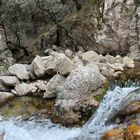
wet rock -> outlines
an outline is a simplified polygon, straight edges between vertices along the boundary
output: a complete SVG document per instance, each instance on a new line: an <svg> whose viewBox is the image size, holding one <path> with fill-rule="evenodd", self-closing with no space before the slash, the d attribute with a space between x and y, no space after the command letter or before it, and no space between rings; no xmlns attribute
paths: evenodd
<svg viewBox="0 0 140 140"><path fill-rule="evenodd" d="M13 94L9 92L0 92L0 104L1 104L14 97L14 94Z"/></svg>
<svg viewBox="0 0 140 140"><path fill-rule="evenodd" d="M128 105L120 111L120 115L121 114L125 116L134 114L139 113L140 113L140 101L134 101L136 102L132 102L132 103Z"/></svg>
<svg viewBox="0 0 140 140"><path fill-rule="evenodd" d="M7 86L15 86L21 83L20 82L15 76L0 76L0 83L2 83L6 85Z"/></svg>
<svg viewBox="0 0 140 140"><path fill-rule="evenodd" d="M125 138L123 139L128 140L139 140L140 138L140 126L138 126L134 124L133 124L129 126L128 126L125 132L124 131L124 136Z"/></svg>
<svg viewBox="0 0 140 140"><path fill-rule="evenodd" d="M44 94L44 98L56 98L58 93L60 92L62 88L66 78L63 76L59 74L58 74L54 76L53 75L52 80L51 78L47 84L46 91Z"/></svg>
<svg viewBox="0 0 140 140"><path fill-rule="evenodd" d="M73 59L73 61L76 67L80 65L84 66L84 65L81 59L77 56Z"/></svg>
<svg viewBox="0 0 140 140"><path fill-rule="evenodd" d="M126 57L123 58L123 62L126 67L130 68L134 68L135 67L135 63L134 60L126 56Z"/></svg>
<svg viewBox="0 0 140 140"><path fill-rule="evenodd" d="M102 138L102 140L124 140L123 137L123 130L121 129L113 129L115 130L111 130L106 133L105 134Z"/></svg>
<svg viewBox="0 0 140 140"><path fill-rule="evenodd" d="M22 64L14 64L13 66L9 67L8 71L9 71L10 74L15 76L21 80L29 80L29 76L25 66Z"/></svg>
<svg viewBox="0 0 140 140"><path fill-rule="evenodd" d="M70 73L74 67L74 63L67 57L62 53L52 52L52 53L51 55L47 57L43 57L42 59L44 60L46 72L49 74L53 75L58 72L58 73L62 75L66 75Z"/></svg>
<svg viewBox="0 0 140 140"><path fill-rule="evenodd" d="M38 88L33 84L30 84L22 83L20 84L15 87L15 91L16 91L18 96L23 96L28 94L35 93L36 92Z"/></svg>
<svg viewBox="0 0 140 140"><path fill-rule="evenodd" d="M41 57L40 56L36 56L31 65L32 65L32 70L35 74L37 77L41 77L45 75L45 65Z"/></svg>

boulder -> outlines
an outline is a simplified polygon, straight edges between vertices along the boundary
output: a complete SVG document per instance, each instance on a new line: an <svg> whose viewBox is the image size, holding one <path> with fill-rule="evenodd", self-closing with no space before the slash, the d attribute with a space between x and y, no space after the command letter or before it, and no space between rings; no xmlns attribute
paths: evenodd
<svg viewBox="0 0 140 140"><path fill-rule="evenodd" d="M18 96L22 96L33 93L37 92L37 90L38 88L33 84L22 83L18 85L15 87L15 90Z"/></svg>
<svg viewBox="0 0 140 140"><path fill-rule="evenodd" d="M25 66L22 64L15 64L11 66L11 68L10 66L8 70L10 74L15 76L21 80L29 80L29 76Z"/></svg>
<svg viewBox="0 0 140 140"><path fill-rule="evenodd" d="M13 94L9 92L0 92L0 104L1 104L14 97L14 94Z"/></svg>
<svg viewBox="0 0 140 140"><path fill-rule="evenodd" d="M130 68L134 68L135 67L135 63L133 59L126 56L126 57L123 58L123 63L126 67Z"/></svg>
<svg viewBox="0 0 140 140"><path fill-rule="evenodd" d="M83 66L79 66L77 69L73 70L67 78L63 88L63 90L60 95L59 100L61 96L62 99L74 99L80 97L82 95L89 95L94 91L101 87L103 84L105 80L105 79L101 74L97 66L92 64L91 65Z"/></svg>
<svg viewBox="0 0 140 140"><path fill-rule="evenodd" d="M2 83L6 85L7 86L15 86L21 83L20 82L15 76L0 76L0 83Z"/></svg>
<svg viewBox="0 0 140 140"><path fill-rule="evenodd" d="M85 52L82 57L82 60L92 63L99 62L99 56L96 52L92 51L87 51L89 52Z"/></svg>
<svg viewBox="0 0 140 140"><path fill-rule="evenodd" d="M54 73L58 73L57 72L62 75L66 75L70 73L74 67L74 63L67 57L62 53L52 52L50 56L45 57L41 58L44 60L46 72L49 74L54 75Z"/></svg>
<svg viewBox="0 0 140 140"><path fill-rule="evenodd" d="M98 102L91 96L94 95L94 91L95 91L102 86L105 81L105 79L101 74L97 66L93 64L89 64L91 65L84 66L80 66L76 69L72 71L68 77L67 77L62 89L57 98L55 106L56 110L61 117L62 123L64 122L65 123L69 122L69 119L67 118L73 118L69 115L74 114L81 114L78 112L84 112L84 113L89 115L93 110L94 108L98 106ZM83 116L81 115L80 115L79 118ZM70 114L69 114L70 112L74 112ZM75 120L71 121L72 122Z"/></svg>
<svg viewBox="0 0 140 140"><path fill-rule="evenodd" d="M48 84L47 82L46 92L44 94L44 98L56 98L58 93L60 92L62 88L66 78L63 76L59 74L58 74L54 76L49 80Z"/></svg>
<svg viewBox="0 0 140 140"><path fill-rule="evenodd" d="M41 77L45 75L45 65L41 57L40 56L36 56L31 65L32 65L32 70L35 74L37 77Z"/></svg>

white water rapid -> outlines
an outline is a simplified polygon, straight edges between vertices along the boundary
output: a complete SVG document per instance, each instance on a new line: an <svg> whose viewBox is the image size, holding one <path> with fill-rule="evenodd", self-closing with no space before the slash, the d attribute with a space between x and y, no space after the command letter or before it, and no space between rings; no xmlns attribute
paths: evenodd
<svg viewBox="0 0 140 140"><path fill-rule="evenodd" d="M41 122L30 120L32 121L22 121L14 119L5 120L1 120L0 123L0 133L4 132L5 133L4 140L68 140L77 137L78 140L89 140L90 138L93 140L98 140L104 132L115 127L115 125L111 123L107 122L113 117L113 115L120 110L122 101L128 96L128 94L137 89L138 88L123 88L117 87L112 91L108 91L103 101L97 111L95 115L94 114L88 122L87 122L83 128L73 128L71 129L65 128L61 126L53 124L49 121L47 120L39 121Z"/></svg>

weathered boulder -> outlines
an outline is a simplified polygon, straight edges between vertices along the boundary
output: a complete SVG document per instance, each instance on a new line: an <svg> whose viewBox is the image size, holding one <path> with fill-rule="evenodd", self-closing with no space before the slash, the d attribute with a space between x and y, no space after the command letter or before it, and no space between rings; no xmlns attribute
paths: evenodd
<svg viewBox="0 0 140 140"><path fill-rule="evenodd" d="M80 66L76 69L72 71L68 77L67 76L66 81L63 86L62 90L59 94L56 101L56 111L61 114L63 114L61 117L62 121L65 120L65 123L69 122L68 118L70 118L70 116L69 112L73 112L73 115L81 111L86 112L86 108L87 109L93 108L98 105L97 101L91 96L94 95L94 91L95 91L102 86L105 81L105 79L101 74L97 66L92 64L91 64L84 67L85 66ZM80 115L79 119L81 117ZM89 110L88 113L90 112ZM90 101L89 99L90 97ZM83 107L83 111L82 109Z"/></svg>
<svg viewBox="0 0 140 140"><path fill-rule="evenodd" d="M11 66L11 68L10 66L8 70L10 74L15 76L21 80L29 80L29 76L27 71L25 65L21 64L15 64Z"/></svg>
<svg viewBox="0 0 140 140"><path fill-rule="evenodd" d="M57 97L57 93L59 93L60 92L62 88L66 78L63 76L59 74L58 74L54 76L53 75L52 80L51 78L47 84L46 91L44 94L44 98L56 98Z"/></svg>
<svg viewBox="0 0 140 140"><path fill-rule="evenodd" d="M85 66L80 66L76 69L72 71L70 75L68 76L64 85L63 90L60 94L59 99L74 99L80 97L82 95L89 95L94 91L101 87L103 84L105 80L105 79L101 74L97 66L92 64L84 67Z"/></svg>
<svg viewBox="0 0 140 140"><path fill-rule="evenodd" d="M22 96L33 93L37 92L37 88L38 89L34 84L30 84L22 83L18 85L15 87L16 94L19 96Z"/></svg>
<svg viewBox="0 0 140 140"><path fill-rule="evenodd" d="M20 81L14 76L0 76L0 83L2 83L6 85L7 86L17 86L15 85L20 84Z"/></svg>
<svg viewBox="0 0 140 140"><path fill-rule="evenodd" d="M58 73L62 75L66 75L70 73L72 70L74 66L74 63L67 57L62 53L52 52L50 56L45 57L41 58L44 60L46 72L49 74L53 74L58 72Z"/></svg>
<svg viewBox="0 0 140 140"><path fill-rule="evenodd" d="M32 66L32 70L35 74L37 77L41 77L45 75L45 65L41 57L40 56L36 56L31 65Z"/></svg>
<svg viewBox="0 0 140 140"><path fill-rule="evenodd" d="M13 94L9 92L0 92L0 104L1 104L14 97L14 94Z"/></svg>
<svg viewBox="0 0 140 140"><path fill-rule="evenodd" d="M99 56L96 52L92 51L88 51L84 53L82 57L83 60L91 63L99 62Z"/></svg>

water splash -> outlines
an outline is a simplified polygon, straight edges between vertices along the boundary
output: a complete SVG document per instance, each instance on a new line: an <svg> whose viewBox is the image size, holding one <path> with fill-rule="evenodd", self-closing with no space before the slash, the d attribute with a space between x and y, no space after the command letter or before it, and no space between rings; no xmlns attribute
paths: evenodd
<svg viewBox="0 0 140 140"><path fill-rule="evenodd" d="M5 135L4 140L67 140L70 138L77 137L80 133L81 129L79 128L74 128L70 129L63 127L59 125L52 124L49 120L43 120L42 122L28 121L23 122L19 120L11 119L6 121L1 121L0 124L0 132L3 133L4 131Z"/></svg>

